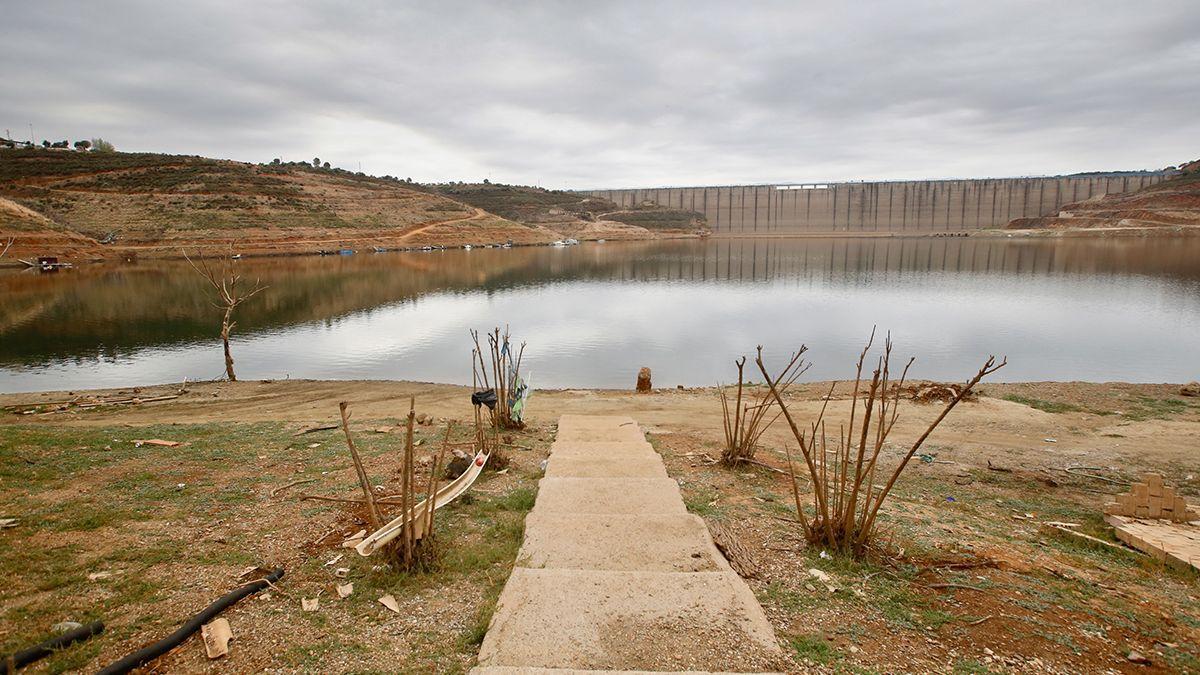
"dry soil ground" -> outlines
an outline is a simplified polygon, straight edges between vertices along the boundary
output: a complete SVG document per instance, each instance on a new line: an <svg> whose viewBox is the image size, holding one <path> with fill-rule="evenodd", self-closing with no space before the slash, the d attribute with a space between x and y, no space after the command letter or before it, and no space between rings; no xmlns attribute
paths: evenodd
<svg viewBox="0 0 1200 675"><path fill-rule="evenodd" d="M531 425L515 437L507 473L486 472L469 499L439 511L440 567L425 574L400 575L339 546L343 536L362 528L360 514L345 504L299 500L301 493L355 496L355 476L336 430L293 436L302 427L336 420L338 400L347 400L372 481L393 493L402 436L395 427L411 396L438 421L420 428L418 454L427 459L450 419L470 419L467 388L407 382L287 382L200 383L172 401L28 415L13 413L72 397L66 392L0 396L0 424L0 517L18 518L17 527L0 530L0 570L9 580L0 590L0 653L42 638L61 620L105 619L105 635L48 659L40 670L91 670L173 630L179 622L233 586L242 569L282 564L288 572L276 589L247 600L227 612L235 637L229 658L210 663L195 637L157 663L157 671L460 672L472 666L497 595L511 569L558 415L565 413L628 414L639 421L681 485L688 509L735 532L762 570L752 584L797 672L1195 672L1200 670L1200 588L1196 575L1166 569L1145 556L1046 536L1037 527L1044 520L1070 521L1111 542L1099 510L1119 485L1062 471L1069 466L1091 466L1109 480L1126 481L1149 469L1160 472L1194 503L1200 502L1200 400L1177 396L1179 386L1063 383L985 385L980 401L961 405L927 443L928 460L910 466L885 512L890 555L855 563L804 545L791 521L791 489L786 476L756 466L731 471L709 463L721 452L720 406L712 389L662 390L647 395L591 390L537 392L531 401ZM902 412L892 458L941 408L911 402ZM787 430L781 425L766 434L758 459L780 468ZM825 386L809 384L793 393L801 419L816 412ZM337 568L346 568L355 593L343 601L334 591ZM149 437L185 442L175 449L132 443ZM832 402L832 421L848 407L843 386ZM402 611L393 614L376 600L392 592ZM299 599L320 595L319 611L302 612ZM177 386L147 387L140 397L172 392ZM1149 666L1127 660L1131 649L1148 657ZM829 585L812 578L810 568L830 574Z"/></svg>

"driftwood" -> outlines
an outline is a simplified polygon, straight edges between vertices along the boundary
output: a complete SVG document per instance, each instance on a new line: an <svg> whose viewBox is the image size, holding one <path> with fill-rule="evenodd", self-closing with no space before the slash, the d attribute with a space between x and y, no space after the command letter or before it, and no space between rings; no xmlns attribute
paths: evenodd
<svg viewBox="0 0 1200 675"><path fill-rule="evenodd" d="M307 428L298 431L292 434L293 437L296 437L307 434L322 431L338 429L341 426L337 424L331 424L327 425L320 425Z"/></svg>
<svg viewBox="0 0 1200 675"><path fill-rule="evenodd" d="M305 479L294 481L283 486L273 489L270 493L270 497L275 497L281 492L293 486L314 482L318 479L312 478L308 479Z"/></svg>
<svg viewBox="0 0 1200 675"><path fill-rule="evenodd" d="M146 403L177 399L180 394L144 398L140 397L133 397L121 399L100 400L80 397L72 400L41 403L33 403L11 404L3 407L5 409L26 408L15 413L25 415L37 414L42 415L49 415L67 411L73 409L90 409L107 405L137 405ZM54 410L41 411L39 409L52 406Z"/></svg>
<svg viewBox="0 0 1200 675"><path fill-rule="evenodd" d="M984 588L967 584L953 583L946 582L948 583L939 583L927 584L926 587L933 589L963 589L983 592L987 591Z"/></svg>
<svg viewBox="0 0 1200 675"><path fill-rule="evenodd" d="M759 566L750 554L748 550L730 530L720 523L716 522L707 522L708 527L715 545L738 575L744 578L756 578L760 572Z"/></svg>
<svg viewBox="0 0 1200 675"><path fill-rule="evenodd" d="M1133 484L1129 481L1109 478L1094 474L1086 473L1083 471L1097 471L1103 469L1099 467L1076 467L1072 466L1059 469L1071 475L1095 479L1112 484L1123 486L1129 486Z"/></svg>
<svg viewBox="0 0 1200 675"><path fill-rule="evenodd" d="M1038 528L1044 533L1059 536L1064 536L1081 540L1091 544L1100 545L1111 549L1135 553L1140 552L1121 545L1106 541L1090 535L1070 529L1062 525L1050 523L1044 523Z"/></svg>

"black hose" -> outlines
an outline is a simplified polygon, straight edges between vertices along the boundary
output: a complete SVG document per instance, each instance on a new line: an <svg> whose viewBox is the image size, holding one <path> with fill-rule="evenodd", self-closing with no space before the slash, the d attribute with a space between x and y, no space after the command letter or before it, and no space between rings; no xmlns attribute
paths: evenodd
<svg viewBox="0 0 1200 675"><path fill-rule="evenodd" d="M248 583L224 595L193 617L171 635L123 658L98 671L98 675L113 675L126 673L147 663L172 650L224 610L248 596L266 588L272 583L278 581L284 574L283 568L278 568L262 579Z"/></svg>
<svg viewBox="0 0 1200 675"><path fill-rule="evenodd" d="M104 624L100 621L95 621L39 643L31 647L3 657L0 667L0 674L12 673L17 669L42 659L76 642L85 640L104 631Z"/></svg>

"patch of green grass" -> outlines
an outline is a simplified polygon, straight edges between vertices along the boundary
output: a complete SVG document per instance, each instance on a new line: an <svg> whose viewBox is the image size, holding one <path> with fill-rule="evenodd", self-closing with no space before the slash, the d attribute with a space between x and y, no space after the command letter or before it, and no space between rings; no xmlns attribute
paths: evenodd
<svg viewBox="0 0 1200 675"><path fill-rule="evenodd" d="M955 621L958 617L945 611L938 609L923 609L919 611L920 622L922 625L936 630L942 626Z"/></svg>
<svg viewBox="0 0 1200 675"><path fill-rule="evenodd" d="M766 586L759 594L760 601L768 605L790 610L810 608L819 605L821 601L816 595L802 593L789 589L776 580Z"/></svg>
<svg viewBox="0 0 1200 675"><path fill-rule="evenodd" d="M793 637L790 642L792 647L800 658L820 664L827 665L838 659L840 655L822 636L814 634L807 634Z"/></svg>
<svg viewBox="0 0 1200 675"><path fill-rule="evenodd" d="M1153 419L1165 419L1186 412L1197 405L1183 400L1174 398L1158 399L1146 396L1136 396L1124 399L1132 404L1131 410L1123 411L1124 418L1134 421L1143 421Z"/></svg>
<svg viewBox="0 0 1200 675"><path fill-rule="evenodd" d="M971 659L963 659L955 662L952 672L956 675L986 675L992 672L989 668L977 660Z"/></svg>
<svg viewBox="0 0 1200 675"><path fill-rule="evenodd" d="M1052 401L1022 396L1014 394L1007 394L1002 397L1005 400L1021 404L1049 413L1062 414L1060 413L1083 412L1099 415L1108 415L1112 414L1111 412L1088 409L1072 404L1064 402Z"/></svg>
<svg viewBox="0 0 1200 675"><path fill-rule="evenodd" d="M340 637L330 636L313 643L292 646L285 651L283 655L284 662L303 671L319 671L337 654L362 655L370 651L368 646L360 642L346 640Z"/></svg>
<svg viewBox="0 0 1200 675"><path fill-rule="evenodd" d="M694 491L688 491L683 497L685 505L688 511L702 517L716 517L721 514L721 510L716 503L719 497L719 493L714 490L708 489Z"/></svg>

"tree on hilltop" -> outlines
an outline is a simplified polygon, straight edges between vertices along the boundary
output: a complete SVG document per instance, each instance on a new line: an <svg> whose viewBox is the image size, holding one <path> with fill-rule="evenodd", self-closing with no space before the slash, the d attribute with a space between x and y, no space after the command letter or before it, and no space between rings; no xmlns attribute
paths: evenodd
<svg viewBox="0 0 1200 675"><path fill-rule="evenodd" d="M91 144L95 152L115 152L115 146L111 143L101 138L94 138L91 140Z"/></svg>

